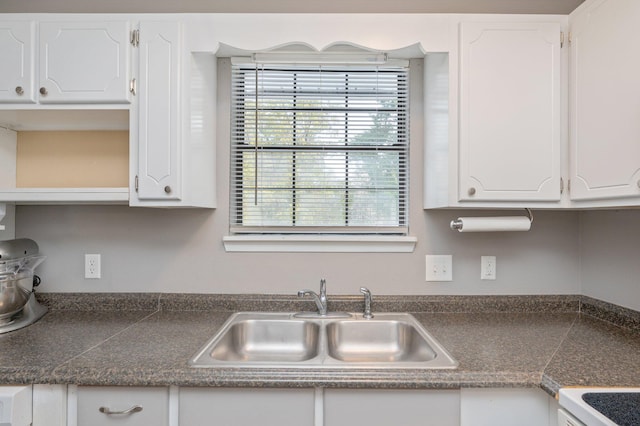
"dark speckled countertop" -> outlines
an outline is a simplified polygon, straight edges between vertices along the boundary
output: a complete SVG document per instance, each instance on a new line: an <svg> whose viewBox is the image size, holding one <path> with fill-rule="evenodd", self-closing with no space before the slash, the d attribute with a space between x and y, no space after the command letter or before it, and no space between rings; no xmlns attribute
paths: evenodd
<svg viewBox="0 0 640 426"><path fill-rule="evenodd" d="M190 368L186 363L216 332L233 311L288 311L309 310L313 307L290 296L258 295L86 294L41 294L38 298L51 309L40 321L26 328L0 335L0 384L50 383L86 385L209 386L395 388L525 387L540 386L552 395L562 386L640 386L640 313L581 296L381 296L374 298L374 311L410 311L425 327L460 363L456 370L346 370ZM330 310L362 311L361 297L330 296Z"/></svg>

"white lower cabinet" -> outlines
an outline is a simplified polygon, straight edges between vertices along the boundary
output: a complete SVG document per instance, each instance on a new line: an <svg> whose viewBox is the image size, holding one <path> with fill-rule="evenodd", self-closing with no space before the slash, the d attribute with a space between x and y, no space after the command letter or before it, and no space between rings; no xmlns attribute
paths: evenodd
<svg viewBox="0 0 640 426"><path fill-rule="evenodd" d="M497 389L460 389L460 426L554 426L551 410L556 411L558 406L552 405L550 396L540 389L504 388Z"/></svg>
<svg viewBox="0 0 640 426"><path fill-rule="evenodd" d="M30 426L32 423L32 386L0 386L0 426Z"/></svg>
<svg viewBox="0 0 640 426"><path fill-rule="evenodd" d="M170 388L164 387L77 387L77 394L74 388L70 386L68 397L68 410L69 414L68 426L106 426L110 425L129 426L169 426L170 412Z"/></svg>
<svg viewBox="0 0 640 426"><path fill-rule="evenodd" d="M33 426L95 426L114 425L137 426L342 426L350 424L361 424L369 426L555 426L558 422L558 403L539 388L443 389L396 389L263 388L153 387L127 387L123 386L101 387L67 385L33 385Z"/></svg>
<svg viewBox="0 0 640 426"><path fill-rule="evenodd" d="M339 389L324 389L324 426L343 426L349 424L360 424L370 426L387 426L391 425L414 426L460 426L460 392L456 390L361 390Z"/></svg>
<svg viewBox="0 0 640 426"><path fill-rule="evenodd" d="M181 388L179 399L179 425L184 426L252 426L258 425L265 426L314 426L315 389L267 389L245 388Z"/></svg>
<svg viewBox="0 0 640 426"><path fill-rule="evenodd" d="M67 426L68 391L68 385L55 385L37 384L33 386L33 421L32 426ZM76 389L74 385L69 388Z"/></svg>

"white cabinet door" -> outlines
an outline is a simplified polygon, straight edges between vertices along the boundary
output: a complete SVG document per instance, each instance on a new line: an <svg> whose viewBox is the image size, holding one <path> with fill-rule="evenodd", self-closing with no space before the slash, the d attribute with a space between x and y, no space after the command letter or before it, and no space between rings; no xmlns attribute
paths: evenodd
<svg viewBox="0 0 640 426"><path fill-rule="evenodd" d="M640 20L640 2L636 0L601 0L585 3L583 7L570 16L571 35L570 78L570 147L571 199L576 200L588 200L633 197L640 197L640 77L640 57L635 48L638 41L638 24Z"/></svg>
<svg viewBox="0 0 640 426"><path fill-rule="evenodd" d="M314 426L314 389L285 389L225 388L180 388L179 407L179 424L183 426L294 426Z"/></svg>
<svg viewBox="0 0 640 426"><path fill-rule="evenodd" d="M34 96L33 83L34 79L35 31L35 22L5 21L0 23L0 102L25 103L34 103Z"/></svg>
<svg viewBox="0 0 640 426"><path fill-rule="evenodd" d="M414 426L460 426L460 400L459 391L455 390L361 390L339 389L324 389L324 426L342 426L352 424L372 426L387 426L391 425Z"/></svg>
<svg viewBox="0 0 640 426"><path fill-rule="evenodd" d="M180 139L180 98L179 94L180 76L180 25L176 22L141 22L140 27L138 97L139 118L138 125L138 165L137 200L181 200Z"/></svg>
<svg viewBox="0 0 640 426"><path fill-rule="evenodd" d="M39 26L39 84L38 89L39 101L43 103L120 103L129 101L130 67L130 36L129 23L125 21L111 22L79 22L41 22Z"/></svg>
<svg viewBox="0 0 640 426"><path fill-rule="evenodd" d="M551 397L540 389L505 389L461 389L460 409L461 413L459 426L555 426L550 424ZM554 411L557 406L553 406Z"/></svg>
<svg viewBox="0 0 640 426"><path fill-rule="evenodd" d="M32 426L32 409L33 405L32 398L32 385L26 386L0 386L0 425L5 426Z"/></svg>
<svg viewBox="0 0 640 426"><path fill-rule="evenodd" d="M79 426L89 425L94 426L107 426L111 425L128 426L169 426L169 388L137 387L77 387L77 418L70 418L70 423ZM134 407L141 407L141 409L134 409Z"/></svg>
<svg viewBox="0 0 640 426"><path fill-rule="evenodd" d="M469 22L461 24L460 45L460 111L459 200L500 201L559 201L561 196L561 149L560 42L561 32L559 23L490 23Z"/></svg>
<svg viewBox="0 0 640 426"><path fill-rule="evenodd" d="M32 398L33 404L32 415L32 426L69 426L67 419L67 394L67 385L54 385L34 384Z"/></svg>

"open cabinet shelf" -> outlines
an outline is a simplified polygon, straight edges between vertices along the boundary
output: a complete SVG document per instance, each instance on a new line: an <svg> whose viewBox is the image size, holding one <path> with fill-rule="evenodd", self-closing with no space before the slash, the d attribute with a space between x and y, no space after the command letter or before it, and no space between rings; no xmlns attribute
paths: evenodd
<svg viewBox="0 0 640 426"><path fill-rule="evenodd" d="M2 110L0 114L0 189L0 202L20 204L129 204L129 110L123 110Z"/></svg>
<svg viewBox="0 0 640 426"><path fill-rule="evenodd" d="M115 187L113 188L21 188L10 190L6 190L0 189L0 202L13 203L21 205L32 204L128 204L129 200L129 189L125 187Z"/></svg>

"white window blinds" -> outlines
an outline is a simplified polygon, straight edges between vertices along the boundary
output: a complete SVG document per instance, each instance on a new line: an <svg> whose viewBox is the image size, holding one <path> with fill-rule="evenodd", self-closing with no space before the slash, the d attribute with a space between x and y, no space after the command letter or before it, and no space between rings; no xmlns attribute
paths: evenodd
<svg viewBox="0 0 640 426"><path fill-rule="evenodd" d="M295 66L233 63L232 69L231 178L231 233L334 233L407 234L408 220L408 68L387 66Z"/></svg>

